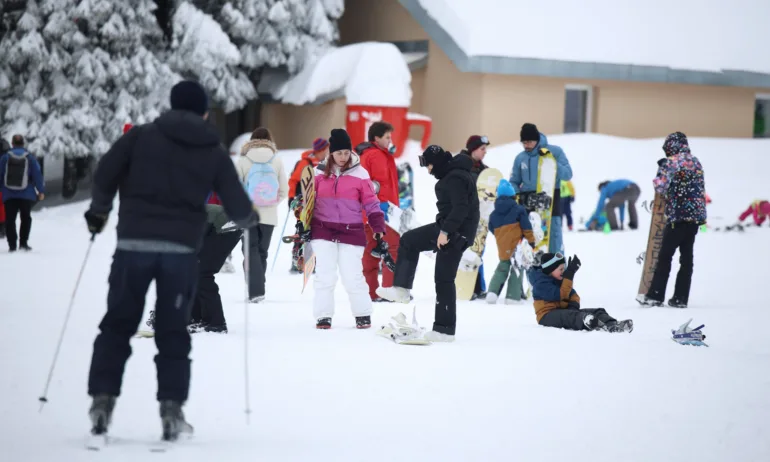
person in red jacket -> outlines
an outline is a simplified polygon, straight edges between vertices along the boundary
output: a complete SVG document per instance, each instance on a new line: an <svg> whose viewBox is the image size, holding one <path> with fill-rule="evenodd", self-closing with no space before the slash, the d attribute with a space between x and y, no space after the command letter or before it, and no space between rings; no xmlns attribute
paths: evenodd
<svg viewBox="0 0 770 462"><path fill-rule="evenodd" d="M739 223L742 222L751 215L756 226L761 226L770 215L770 202L766 200L756 200L750 204L749 208L744 211L739 217Z"/></svg>
<svg viewBox="0 0 770 462"><path fill-rule="evenodd" d="M374 186L383 212L387 213L388 201L398 206L399 202L398 172L394 157L389 151L393 129L392 125L384 121L379 121L372 124L368 130L368 142L360 143L355 149L360 157L362 166L368 173ZM376 244L371 227L367 224L365 228L367 242L362 259L364 276L368 285L370 297L374 301L384 301L375 292L379 286L378 275L380 260L371 255L371 251L375 248ZM397 260L400 236L390 229L382 238L389 244L389 252L393 259ZM387 267L383 267L382 287L392 287L394 275Z"/></svg>

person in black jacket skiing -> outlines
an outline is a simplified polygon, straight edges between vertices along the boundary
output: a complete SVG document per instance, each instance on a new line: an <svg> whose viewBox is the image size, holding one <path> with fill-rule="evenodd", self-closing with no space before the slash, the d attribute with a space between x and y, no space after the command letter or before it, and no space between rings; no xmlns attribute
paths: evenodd
<svg viewBox="0 0 770 462"><path fill-rule="evenodd" d="M473 163L469 156L459 155L454 157L439 146L430 145L420 157L420 165L428 168L429 172L438 179L435 189L438 213L435 222L409 231L403 234L400 240L400 249L395 271L393 287L377 288L377 295L388 300L404 303L409 303L420 252L430 250L438 251L436 260L434 276L436 295L435 318L432 331L425 334L425 340L449 342L454 341L456 322L456 296L455 279L463 251L472 245L480 217L478 196L474 180L470 173Z"/></svg>
<svg viewBox="0 0 770 462"><path fill-rule="evenodd" d="M175 441L181 432L192 432L192 427L185 422L182 407L188 397L190 377L190 336L187 329L198 276L197 252L201 244L207 217L204 205L212 189L220 197L228 216L240 227L251 227L258 221L258 216L239 181L233 164L227 152L221 148L218 134L213 126L207 123L208 98L204 89L197 82L183 81L173 87L170 94L171 109L151 123L134 127L121 137L101 159L95 172L90 209L84 214L88 228L94 237L104 229L116 192L120 195L119 220L117 226L117 246L110 271L106 313L99 326L100 331L95 340L88 382L88 394L94 398L89 412L93 435L106 435L116 399L120 394L125 364L131 353L130 341L142 319L146 293L152 280L156 283L155 337L158 353L155 357L158 381L157 398L159 402L164 441Z"/></svg>

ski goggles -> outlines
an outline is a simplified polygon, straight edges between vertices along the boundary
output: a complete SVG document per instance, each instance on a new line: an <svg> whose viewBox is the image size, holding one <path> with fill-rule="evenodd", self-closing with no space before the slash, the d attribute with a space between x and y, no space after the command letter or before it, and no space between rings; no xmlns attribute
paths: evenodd
<svg viewBox="0 0 770 462"><path fill-rule="evenodd" d="M481 136L480 139L481 143L487 145L485 144L489 144L489 140L487 136Z"/></svg>
<svg viewBox="0 0 770 462"><path fill-rule="evenodd" d="M549 261L542 263L543 268L544 267L549 267L555 264L560 261L563 261L565 257L564 256L561 252L557 252Z"/></svg>
<svg viewBox="0 0 770 462"><path fill-rule="evenodd" d="M418 158L420 167L427 167L428 163L424 156L423 155L419 155Z"/></svg>

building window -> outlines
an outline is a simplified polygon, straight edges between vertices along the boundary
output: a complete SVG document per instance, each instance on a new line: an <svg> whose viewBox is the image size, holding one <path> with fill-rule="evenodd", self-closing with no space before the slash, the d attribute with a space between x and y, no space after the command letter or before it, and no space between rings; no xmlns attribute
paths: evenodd
<svg viewBox="0 0 770 462"><path fill-rule="evenodd" d="M770 94L757 94L755 102L754 117L753 136L756 138L770 138Z"/></svg>
<svg viewBox="0 0 770 462"><path fill-rule="evenodd" d="M564 133L580 133L591 132L593 93L593 87L585 85L570 85L565 86Z"/></svg>

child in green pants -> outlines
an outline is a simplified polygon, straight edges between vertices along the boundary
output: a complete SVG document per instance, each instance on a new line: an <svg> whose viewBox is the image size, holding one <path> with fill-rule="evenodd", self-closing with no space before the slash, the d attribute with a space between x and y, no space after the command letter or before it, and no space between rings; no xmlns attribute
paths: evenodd
<svg viewBox="0 0 770 462"><path fill-rule="evenodd" d="M500 261L489 284L486 302L492 304L496 304L507 278L508 284L505 300L506 304L517 302L525 298L523 291L523 270L519 268L513 268L512 259L516 248L524 236L534 249L535 240L528 214L524 207L518 204L514 198L515 190L509 181L501 179L497 189L497 197L494 210L491 214L489 220L489 231L494 233L497 244Z"/></svg>

